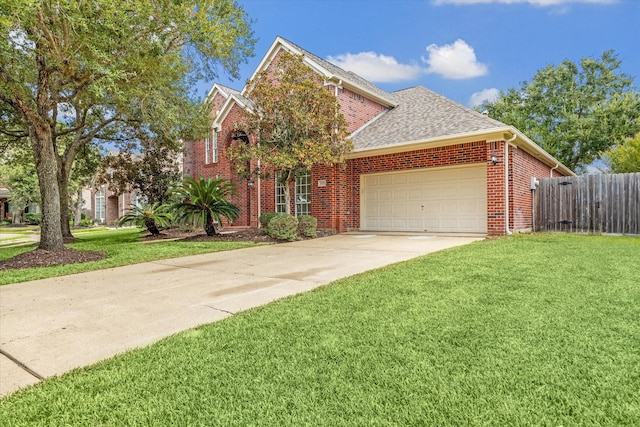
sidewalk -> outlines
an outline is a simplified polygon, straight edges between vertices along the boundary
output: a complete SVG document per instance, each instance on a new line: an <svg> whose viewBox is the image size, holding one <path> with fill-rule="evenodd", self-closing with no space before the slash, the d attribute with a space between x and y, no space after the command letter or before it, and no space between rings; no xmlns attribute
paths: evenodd
<svg viewBox="0 0 640 427"><path fill-rule="evenodd" d="M217 321L241 311L291 295L304 292L344 277L447 248L470 243L483 237L450 237L423 235L342 234L325 238L164 260L4 286L0 287L0 378L0 396L48 377L65 373L76 367L89 365L127 350L149 344L169 335L202 324Z"/></svg>

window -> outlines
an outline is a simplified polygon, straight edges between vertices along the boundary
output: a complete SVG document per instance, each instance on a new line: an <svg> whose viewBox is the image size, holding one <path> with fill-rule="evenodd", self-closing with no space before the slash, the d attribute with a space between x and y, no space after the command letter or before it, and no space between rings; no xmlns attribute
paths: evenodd
<svg viewBox="0 0 640 427"><path fill-rule="evenodd" d="M305 171L304 173L296 177L295 189L296 205L296 216L307 215L311 215L311 194L310 175L309 171Z"/></svg>
<svg viewBox="0 0 640 427"><path fill-rule="evenodd" d="M211 137L207 136L204 141L205 155L205 164L209 164L210 162L210 138Z"/></svg>
<svg viewBox="0 0 640 427"><path fill-rule="evenodd" d="M295 181L295 191L294 195L295 201L295 215L298 216L311 214L311 178L309 170L297 175ZM282 171L276 171L275 178L275 211L278 213L285 213L286 211L285 188L281 178Z"/></svg>
<svg viewBox="0 0 640 427"><path fill-rule="evenodd" d="M214 163L218 163L218 134L216 130L212 129L211 133L206 137L204 142L205 146L205 164Z"/></svg>
<svg viewBox="0 0 640 427"><path fill-rule="evenodd" d="M284 189L284 185L281 180L282 171L276 171L275 176L275 198L276 196L275 205L275 212L280 213L286 213L286 205Z"/></svg>
<svg viewBox="0 0 640 427"><path fill-rule="evenodd" d="M95 197L95 213L94 215L95 219L101 222L104 222L106 217L105 212L105 192L103 187L96 192Z"/></svg>
<svg viewBox="0 0 640 427"><path fill-rule="evenodd" d="M217 163L218 161L218 133L214 128L212 135L212 162Z"/></svg>

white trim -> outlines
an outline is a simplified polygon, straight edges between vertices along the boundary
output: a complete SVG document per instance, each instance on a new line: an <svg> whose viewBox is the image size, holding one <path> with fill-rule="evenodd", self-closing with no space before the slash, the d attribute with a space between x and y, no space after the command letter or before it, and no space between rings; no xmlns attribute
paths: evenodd
<svg viewBox="0 0 640 427"><path fill-rule="evenodd" d="M452 145L486 140L487 142L498 141L506 141L515 134L517 137L511 145L520 148L540 160L548 166L560 165L559 169L564 175L575 176L575 173L568 168L515 128L511 126L502 127L478 131L443 136L419 140L400 142L396 144L390 144L383 146L364 148L351 151L346 157L348 159L353 159L388 154L400 153L404 152Z"/></svg>

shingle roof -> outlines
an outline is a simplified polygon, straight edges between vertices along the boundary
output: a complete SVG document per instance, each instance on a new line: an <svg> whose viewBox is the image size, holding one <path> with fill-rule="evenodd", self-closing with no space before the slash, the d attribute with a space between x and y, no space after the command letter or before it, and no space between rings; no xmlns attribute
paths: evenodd
<svg viewBox="0 0 640 427"><path fill-rule="evenodd" d="M507 125L476 112L461 105L421 86L417 86L395 92L390 94L397 103L396 107L386 112L354 133L352 137L355 150L384 147L411 142L428 140L436 138L507 127Z"/></svg>
<svg viewBox="0 0 640 427"><path fill-rule="evenodd" d="M226 92L230 95L234 95L236 97L246 105L250 107L251 109L255 105L253 101L249 99L242 95L241 91L219 84L217 84L222 90Z"/></svg>
<svg viewBox="0 0 640 427"><path fill-rule="evenodd" d="M337 78L361 88L378 97L386 101L391 105L395 105L394 99L391 94L381 89L360 76L350 71L347 71L327 61L291 42L281 37L280 38L302 53L306 57L320 66Z"/></svg>

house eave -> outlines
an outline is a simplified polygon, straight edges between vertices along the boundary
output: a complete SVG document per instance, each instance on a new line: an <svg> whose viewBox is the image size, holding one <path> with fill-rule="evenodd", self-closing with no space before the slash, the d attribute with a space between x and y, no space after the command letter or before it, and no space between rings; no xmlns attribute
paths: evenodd
<svg viewBox="0 0 640 427"><path fill-rule="evenodd" d="M515 128L510 126L484 130L450 135L441 137L401 142L378 147L355 149L347 155L347 159L352 159L393 154L410 151L421 150L466 143L482 141L490 142L495 141L506 141L512 138L516 134L516 138L511 144L522 149L541 161L548 166L557 169L560 173L573 177L575 173L541 148L527 137Z"/></svg>

